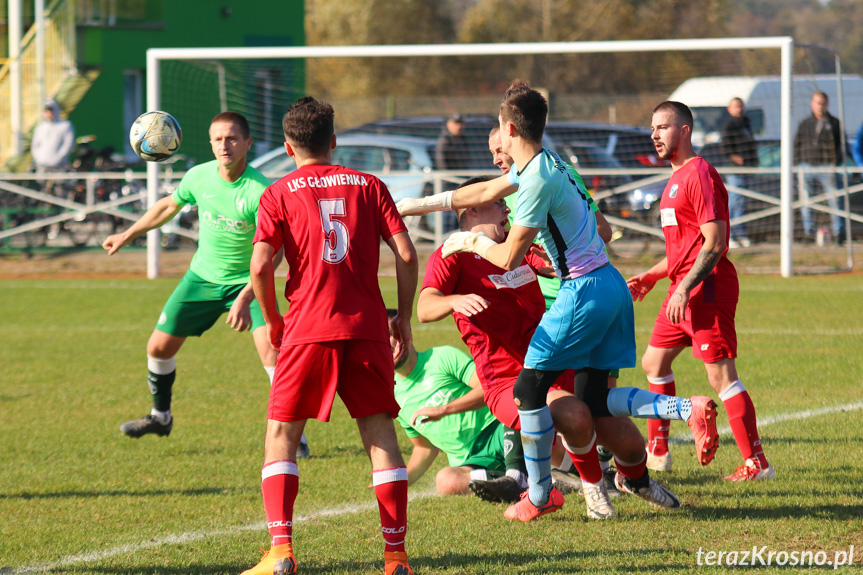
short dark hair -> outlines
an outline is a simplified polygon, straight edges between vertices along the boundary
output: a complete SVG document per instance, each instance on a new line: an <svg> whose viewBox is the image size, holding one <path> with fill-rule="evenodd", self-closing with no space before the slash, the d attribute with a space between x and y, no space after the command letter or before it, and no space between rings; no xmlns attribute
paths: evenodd
<svg viewBox="0 0 863 575"><path fill-rule="evenodd" d="M330 148L334 131L334 110L332 106L324 102L318 101L311 97L302 97L289 107L283 118L282 124L285 140L292 146L312 155L317 156L325 155Z"/></svg>
<svg viewBox="0 0 863 575"><path fill-rule="evenodd" d="M392 319L396 317L398 315L398 311L395 309L391 308L387 308L387 312L388 318Z"/></svg>
<svg viewBox="0 0 863 575"><path fill-rule="evenodd" d="M548 104L545 98L537 91L529 87L527 83L520 80L514 80L506 92L500 107L500 113L502 120L513 123L517 135L533 142L540 143L542 139L548 114Z"/></svg>
<svg viewBox="0 0 863 575"><path fill-rule="evenodd" d="M500 128L499 124L495 124L492 128L489 133L489 138L493 137L494 136L499 133L500 129Z"/></svg>
<svg viewBox="0 0 863 575"><path fill-rule="evenodd" d="M212 119L210 125L218 123L232 123L237 125L240 129L240 131L244 139L250 138L251 132L249 123L245 116L237 112L227 111L218 114Z"/></svg>
<svg viewBox="0 0 863 575"><path fill-rule="evenodd" d="M463 187L477 183L489 181L495 179L495 176L487 175L482 175L473 177L463 182L459 185L457 189L463 188ZM456 210L459 226L461 230L464 218L464 214L467 212L467 208L465 208L460 210Z"/></svg>
<svg viewBox="0 0 863 575"><path fill-rule="evenodd" d="M734 97L729 101L729 105L733 102L737 101L741 103L742 104L744 104L744 102L742 98L738 97Z"/></svg>
<svg viewBox="0 0 863 575"><path fill-rule="evenodd" d="M694 122L692 113L689 107L682 103L668 100L661 103L654 108L653 113L664 111L671 111L683 125L688 125L692 130Z"/></svg>
<svg viewBox="0 0 863 575"><path fill-rule="evenodd" d="M824 91L818 90L813 93L813 98L816 96L820 96L824 97L825 101L825 102L829 103L829 97Z"/></svg>

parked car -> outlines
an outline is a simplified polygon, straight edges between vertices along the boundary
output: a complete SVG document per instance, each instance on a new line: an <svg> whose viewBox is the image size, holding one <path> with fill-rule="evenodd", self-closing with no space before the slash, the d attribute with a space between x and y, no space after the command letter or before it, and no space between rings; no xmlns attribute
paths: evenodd
<svg viewBox="0 0 863 575"><path fill-rule="evenodd" d="M628 174L597 174L587 175L580 173L584 170L607 169L623 169L621 162L603 148L590 143L575 141L558 145L558 152L562 159L571 164L581 175L586 185L592 193L603 190L614 188L633 181L633 177Z"/></svg>
<svg viewBox="0 0 863 575"><path fill-rule="evenodd" d="M394 201L409 198L417 198L434 193L431 178L434 141L422 138L365 133L348 133L337 135L337 147L333 150L332 163L377 175L386 185ZM278 147L255 159L250 164L274 181L295 169L294 160L286 154L284 147ZM453 214L447 213L444 218L444 232L454 229L457 223ZM434 215L425 217L422 224L431 229Z"/></svg>
<svg viewBox="0 0 863 575"><path fill-rule="evenodd" d="M333 152L332 163L378 175L388 187L394 200L420 197L431 191L431 184L427 175L431 172L432 160L431 152L434 142L425 139L417 138L354 133L337 135L337 147ZM287 155L283 147L279 147L252 161L251 165L273 180L280 178L296 168L293 158Z"/></svg>
<svg viewBox="0 0 863 575"><path fill-rule="evenodd" d="M444 128L447 118L442 116L419 116L378 120L346 130L344 134L367 133L418 137L431 140L432 144L430 156L433 160L436 141ZM493 126L497 125L497 119L490 116L477 116L463 115L464 127L463 134L467 137L470 159L469 168L479 170L489 169L492 165L491 157L488 148L488 135Z"/></svg>
<svg viewBox="0 0 863 575"><path fill-rule="evenodd" d="M556 121L547 123L545 134L553 141L558 142L578 141L595 145L602 148L609 154L615 157L625 168L637 168L667 166L668 162L660 159L657 155L651 139L651 133L649 129L626 125L582 122L562 122Z"/></svg>
<svg viewBox="0 0 863 575"><path fill-rule="evenodd" d="M444 128L447 118L442 116L417 116L379 120L345 130L344 134L369 133L411 136L425 138L432 140L431 158L434 158L434 144ZM498 125L498 119L491 116L471 115L463 115L464 127L463 132L467 139L470 158L469 169L474 170L494 170L491 155L488 147L489 133L494 126ZM547 136L543 139L543 145L560 153L560 148L556 140Z"/></svg>

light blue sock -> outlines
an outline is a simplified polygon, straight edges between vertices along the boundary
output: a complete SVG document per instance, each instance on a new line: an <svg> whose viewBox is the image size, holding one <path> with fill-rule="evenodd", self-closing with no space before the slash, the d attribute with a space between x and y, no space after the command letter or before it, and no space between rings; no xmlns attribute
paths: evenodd
<svg viewBox="0 0 863 575"><path fill-rule="evenodd" d="M548 406L544 406L536 410L518 411L521 423L521 434L528 477L529 498L534 505L541 506L548 502L551 489L551 449L555 434L552 420Z"/></svg>
<svg viewBox="0 0 863 575"><path fill-rule="evenodd" d="M645 418L665 420L688 420L692 411L691 400L682 398L659 394L635 387L623 387L609 390L607 401L607 407L613 416L630 416L640 418Z"/></svg>

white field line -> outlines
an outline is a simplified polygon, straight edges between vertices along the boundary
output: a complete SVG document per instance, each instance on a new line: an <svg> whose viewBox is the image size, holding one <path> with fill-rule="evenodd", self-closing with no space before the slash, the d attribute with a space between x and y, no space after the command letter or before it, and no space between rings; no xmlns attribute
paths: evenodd
<svg viewBox="0 0 863 575"><path fill-rule="evenodd" d="M776 423L805 419L841 412L850 411L855 411L863 409L863 402L847 404L808 410L765 417L759 417L757 421L759 429ZM685 443L691 443L694 441L690 433L679 434L670 439L670 443L678 444ZM727 426L718 428L719 435L731 435L731 428Z"/></svg>
<svg viewBox="0 0 863 575"><path fill-rule="evenodd" d="M262 521L249 524L214 530L190 532L156 538L145 542L127 544L105 550L70 556L65 557L54 562L10 570L4 569L0 570L0 575L39 573L49 572L53 570L78 564L98 561L142 550L169 545L184 544L224 536L230 536L246 531L267 530L266 523ZM330 517L346 515L374 510L378 507L377 502L344 506L321 510L293 518L293 523L297 523ZM409 500L439 496L435 491L426 491L409 494Z"/></svg>
<svg viewBox="0 0 863 575"><path fill-rule="evenodd" d="M751 328L739 328L735 331L739 334L748 335L783 336L826 337L835 337L858 336L863 335L863 327L857 328L821 329L823 328L781 328L773 329ZM636 328L637 333L651 334L654 327L644 325Z"/></svg>
<svg viewBox="0 0 863 575"><path fill-rule="evenodd" d="M0 573L21 574L50 572L52 570L77 564L93 562L146 549L168 545L183 544L221 536L231 536L241 532L255 530L263 530L267 527L263 521L256 523L216 530L191 532L157 538L149 541L124 545L105 550L66 557L52 563L26 567L10 571L4 570ZM863 409L863 402L801 411L760 418L758 422L759 428L782 422L805 419L846 411L855 411ZM294 519L296 523L328 517L345 515L372 510L377 507L376 502L358 505L345 506L317 511ZM693 442L690 434L680 434L669 441L676 444ZM436 492L421 492L410 494L409 500L438 496ZM719 428L720 435L727 435L732 432L728 426Z"/></svg>

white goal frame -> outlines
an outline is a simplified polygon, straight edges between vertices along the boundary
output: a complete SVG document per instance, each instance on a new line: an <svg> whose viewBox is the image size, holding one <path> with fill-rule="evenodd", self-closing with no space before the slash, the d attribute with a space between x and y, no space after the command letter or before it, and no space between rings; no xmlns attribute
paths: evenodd
<svg viewBox="0 0 863 575"><path fill-rule="evenodd" d="M792 37L754 37L750 38L572 42L416 45L360 46L220 48L155 48L147 50L147 110L160 110L160 64L164 60L239 59L343 58L376 57L477 56L620 53L674 51L707 51L753 49L778 49L780 53L781 85L780 244L780 270L783 278L793 275L792 258L793 226L793 137L791 121L793 60L795 43ZM149 231L147 239L147 274L150 279L159 277L160 230ZM148 206L152 206L159 198L160 164L150 161L147 168ZM840 120L844 119L840 96Z"/></svg>

